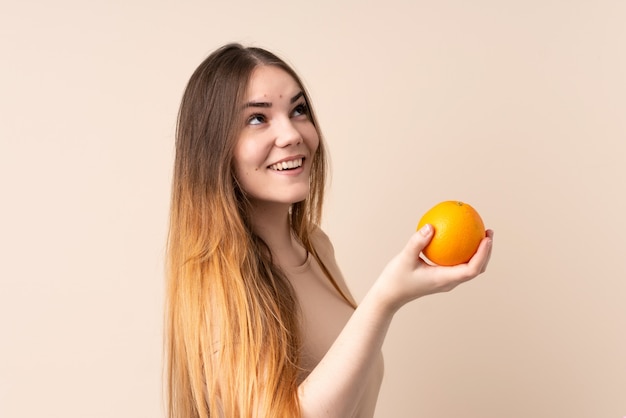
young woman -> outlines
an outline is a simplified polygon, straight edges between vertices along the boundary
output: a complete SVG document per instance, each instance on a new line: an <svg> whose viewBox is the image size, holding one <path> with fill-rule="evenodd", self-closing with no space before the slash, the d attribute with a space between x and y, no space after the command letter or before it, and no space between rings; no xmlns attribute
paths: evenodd
<svg viewBox="0 0 626 418"><path fill-rule="evenodd" d="M491 250L492 232L488 231L475 256L466 264L453 267L435 267L425 264L418 256L433 234L429 225L414 234L401 252L391 260L357 308L336 264L330 239L319 229L326 172L325 149L309 98L297 74L284 62L266 50L231 44L214 51L193 73L183 96L178 119L168 253L167 330L168 411L170 417L373 417L383 370L381 347L394 313L407 302L429 294L449 290L485 271Z"/></svg>

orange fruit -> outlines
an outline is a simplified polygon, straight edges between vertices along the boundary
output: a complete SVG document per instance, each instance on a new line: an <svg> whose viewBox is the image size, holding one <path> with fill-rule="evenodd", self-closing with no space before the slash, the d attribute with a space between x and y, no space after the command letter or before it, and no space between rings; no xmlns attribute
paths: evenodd
<svg viewBox="0 0 626 418"><path fill-rule="evenodd" d="M426 212L418 223L418 230L427 223L433 226L434 234L432 239L422 252L428 260L438 265L449 266L465 263L475 254L481 241L485 236L485 229L483 221L477 211L469 204L458 201L445 201L436 205Z"/></svg>

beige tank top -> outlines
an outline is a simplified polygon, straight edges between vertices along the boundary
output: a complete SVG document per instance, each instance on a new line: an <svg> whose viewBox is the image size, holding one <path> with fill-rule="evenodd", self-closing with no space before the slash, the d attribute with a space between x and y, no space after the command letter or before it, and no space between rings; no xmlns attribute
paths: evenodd
<svg viewBox="0 0 626 418"><path fill-rule="evenodd" d="M305 263L301 266L283 269L293 286L301 308L301 315L303 336L302 371L299 381L303 381L316 366L326 353L348 321L354 310L342 297L327 279L318 263L313 256L308 255ZM361 401L353 417L358 418L370 418L374 416L374 412L383 376L383 360L382 354L369 366L370 370L368 380L360 383L366 385ZM336 262L334 250L330 241L326 234L318 228L312 236L312 242L322 260L341 289L351 297L343 276Z"/></svg>

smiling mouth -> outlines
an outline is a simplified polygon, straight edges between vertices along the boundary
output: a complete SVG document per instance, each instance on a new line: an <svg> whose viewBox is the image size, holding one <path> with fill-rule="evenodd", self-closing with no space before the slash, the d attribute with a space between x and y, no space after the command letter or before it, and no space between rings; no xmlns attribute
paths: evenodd
<svg viewBox="0 0 626 418"><path fill-rule="evenodd" d="M286 161L270 165L268 168L275 171L281 171L292 170L301 167L303 163L304 158L293 159L295 160Z"/></svg>

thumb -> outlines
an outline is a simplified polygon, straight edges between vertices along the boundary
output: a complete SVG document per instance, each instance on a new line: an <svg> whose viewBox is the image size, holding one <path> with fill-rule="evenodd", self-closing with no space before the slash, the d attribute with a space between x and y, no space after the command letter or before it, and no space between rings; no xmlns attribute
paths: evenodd
<svg viewBox="0 0 626 418"><path fill-rule="evenodd" d="M404 252L412 258L415 259L419 257L419 255L422 251L428 244L431 240L433 236L433 228L431 224L427 224L423 226L416 232L412 236L405 247Z"/></svg>

